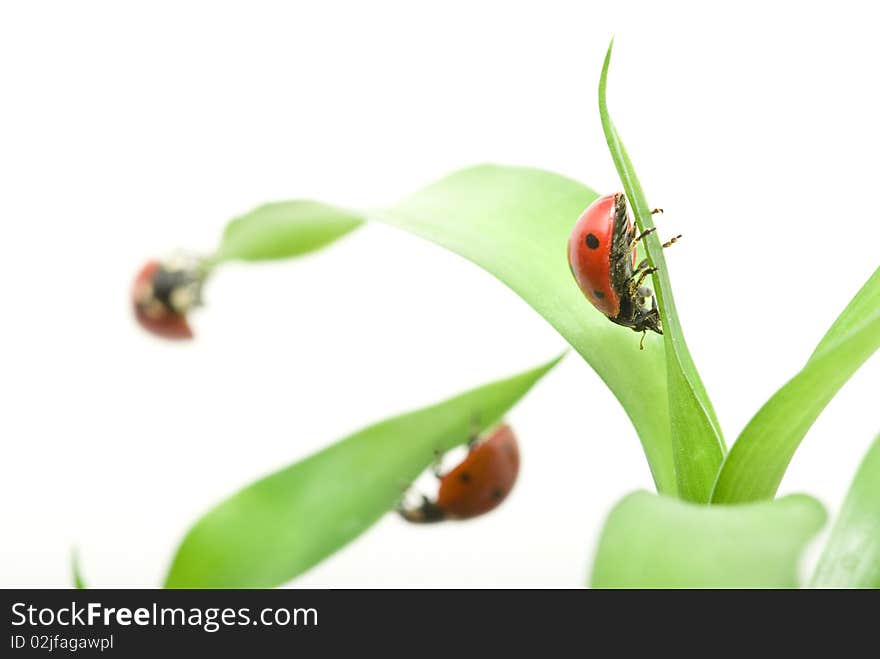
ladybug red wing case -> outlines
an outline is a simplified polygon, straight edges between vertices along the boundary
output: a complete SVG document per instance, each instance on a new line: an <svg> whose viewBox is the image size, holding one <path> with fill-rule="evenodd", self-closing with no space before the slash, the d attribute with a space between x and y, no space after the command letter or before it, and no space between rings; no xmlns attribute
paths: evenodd
<svg viewBox="0 0 880 659"><path fill-rule="evenodd" d="M570 235L568 246L568 257L572 273L579 287L590 302L606 316L613 317L618 316L620 303L618 295L611 283L611 250L614 232L615 206L615 195L611 194L599 198L585 210L575 224Z"/></svg>
<svg viewBox="0 0 880 659"><path fill-rule="evenodd" d="M441 478L436 504L448 518L465 519L486 513L498 506L510 492L517 478L519 469L519 452L516 438L509 425L501 425L488 438L474 445L465 460Z"/></svg>
<svg viewBox="0 0 880 659"><path fill-rule="evenodd" d="M638 236L636 228L629 217L625 197L621 192L600 197L585 210L575 224L569 237L568 246L569 265L576 282L587 299L612 322L644 333L649 330L662 334L659 310L652 290L642 283L655 271L646 260L636 265Z"/></svg>
<svg viewBox="0 0 880 659"><path fill-rule="evenodd" d="M441 477L436 502L424 497L421 505L414 508L401 508L397 511L407 520L413 522L432 522L453 519L468 519L487 513L499 505L507 496L515 484L519 469L519 451L516 437L509 425L503 424L495 429L488 437L474 444L463 461L453 469Z"/></svg>

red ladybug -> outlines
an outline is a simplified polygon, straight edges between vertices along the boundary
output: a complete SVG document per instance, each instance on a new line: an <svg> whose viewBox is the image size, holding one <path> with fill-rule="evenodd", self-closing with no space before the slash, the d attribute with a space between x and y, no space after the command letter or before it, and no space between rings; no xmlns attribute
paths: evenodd
<svg viewBox="0 0 880 659"><path fill-rule="evenodd" d="M200 304L200 293L204 276L201 268L196 261L179 259L167 262L149 261L144 265L135 278L131 294L135 316L140 325L152 334L170 339L191 339L193 335L185 314L192 308Z"/></svg>
<svg viewBox="0 0 880 659"><path fill-rule="evenodd" d="M662 335L661 321L656 299L650 288L642 285L645 279L656 271L646 259L637 264L637 243L656 228L652 228L640 234L629 218L626 199L622 192L599 197L583 213L573 227L568 244L568 258L571 271L579 287L590 302L613 322L645 334L648 329ZM669 246L681 236L677 236L662 246Z"/></svg>
<svg viewBox="0 0 880 659"><path fill-rule="evenodd" d="M486 438L473 443L466 458L457 466L445 475L439 476L440 482L436 502L424 497L421 505L414 508L399 507L398 511L406 521L418 523L441 521L451 519L460 520L475 517L491 511L505 499L515 484L519 469L519 453L517 440L511 428L504 424L499 426Z"/></svg>

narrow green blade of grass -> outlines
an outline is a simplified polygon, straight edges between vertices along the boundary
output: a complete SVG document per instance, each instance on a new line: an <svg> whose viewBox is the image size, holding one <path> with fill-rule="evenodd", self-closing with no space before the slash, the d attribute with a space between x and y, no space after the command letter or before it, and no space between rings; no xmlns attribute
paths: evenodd
<svg viewBox="0 0 880 659"><path fill-rule="evenodd" d="M74 588L79 589L86 589L87 586L82 576L78 549L73 549L71 553L71 572Z"/></svg>
<svg viewBox="0 0 880 659"><path fill-rule="evenodd" d="M387 223L438 244L470 260L506 284L549 321L601 377L621 403L637 430L658 491L672 494L677 490L670 443L663 341L649 335L644 352L638 349L639 336L611 323L585 299L571 276L565 252L569 233L579 215L597 196L595 192L571 179L545 171L528 168L481 165L456 172L391 207L362 213L364 218ZM350 220L350 213L307 201L293 201L281 206L291 212L291 223L297 224L311 213L334 223ZM283 239L291 229L262 221L257 213L238 220L238 232L258 234L260 243Z"/></svg>
<svg viewBox="0 0 880 659"><path fill-rule="evenodd" d="M266 204L230 222L225 229L219 248L212 259L213 263L232 260L255 261L281 259L300 255L322 248L362 225L362 218L355 213L315 202L296 201Z"/></svg>
<svg viewBox="0 0 880 659"><path fill-rule="evenodd" d="M797 448L811 426L825 407L852 375L880 346L880 276L877 271L837 319L803 369L773 395L755 415L741 433L723 464L713 491L712 502L735 503L773 497Z"/></svg>
<svg viewBox="0 0 880 659"><path fill-rule="evenodd" d="M813 576L811 585L815 587L856 588L880 588L880 437L878 435L861 463Z"/></svg>
<svg viewBox="0 0 880 659"><path fill-rule="evenodd" d="M729 506L706 506L637 491L623 499L611 512L604 526L593 567L591 586L601 588L797 587L798 583L798 561L807 543L824 525L825 513L820 503L807 496L793 495L775 501Z"/></svg>
<svg viewBox="0 0 880 659"><path fill-rule="evenodd" d="M209 511L186 534L172 562L165 585L170 588L208 588L275 587L299 575L361 534L397 504L408 485L434 461L436 451L444 452L469 440L475 418L486 428L499 420L535 383L559 361L559 357L546 365L472 390L447 401L372 425L294 464L250 484Z"/></svg>
<svg viewBox="0 0 880 659"><path fill-rule="evenodd" d="M726 452L723 436L712 405L686 344L675 306L667 267L660 240L656 232L642 241L649 263L659 269L653 276L654 289L660 309L664 334L672 445L679 495L687 501L707 502L719 468ZM653 227L651 210L629 157L608 112L606 98L607 78L613 44L608 49L601 75L599 89L599 106L601 122L612 157L639 228L644 231Z"/></svg>

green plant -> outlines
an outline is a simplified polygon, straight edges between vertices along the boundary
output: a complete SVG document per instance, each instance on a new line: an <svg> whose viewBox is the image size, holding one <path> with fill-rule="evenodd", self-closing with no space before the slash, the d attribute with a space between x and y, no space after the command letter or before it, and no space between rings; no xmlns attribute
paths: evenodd
<svg viewBox="0 0 880 659"><path fill-rule="evenodd" d="M562 250L575 217L598 195L574 180L541 170L485 165L456 172L391 207L357 211L304 200L269 204L231 222L208 265L212 270L234 260L253 261L289 258L326 246L367 221L383 222L425 238L472 261L509 286L549 322L602 379L619 400L638 433L658 494L635 493L618 504L607 519L592 574L594 586L797 586L797 562L806 543L821 529L826 516L819 502L802 495L774 499L776 489L801 439L835 393L880 345L880 268L846 307L802 369L759 410L728 452L713 408L685 341L660 243L655 233L643 241L648 260L659 269L652 277L664 327L664 336L649 335L644 353L628 330L615 326L588 305L572 281ZM345 544L393 506L402 487L429 465L434 449L446 450L466 440L468 423L477 409L484 424L497 419L556 362L472 391L450 401L374 425L247 487L212 509L192 527L178 550L167 579L166 586L273 586L287 581ZM811 584L880 587L880 449L877 441L860 470ZM599 84L599 115L610 151L640 230L652 228L650 209L630 159L607 109L606 90L611 51L609 46Z"/></svg>

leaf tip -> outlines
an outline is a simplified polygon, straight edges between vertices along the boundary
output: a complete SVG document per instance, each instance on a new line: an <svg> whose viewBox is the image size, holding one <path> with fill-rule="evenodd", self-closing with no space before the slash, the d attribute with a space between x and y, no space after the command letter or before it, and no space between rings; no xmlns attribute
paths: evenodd
<svg viewBox="0 0 880 659"><path fill-rule="evenodd" d="M82 577L80 566L79 551L77 547L73 546L71 549L70 557L71 563L71 571L74 588L79 589L86 589L87 587Z"/></svg>
<svg viewBox="0 0 880 659"><path fill-rule="evenodd" d="M614 37L612 37L608 47L601 71L599 83L599 100L600 116L603 120L603 126L607 117L606 96L607 77L614 44Z"/></svg>
<svg viewBox="0 0 880 659"><path fill-rule="evenodd" d="M606 54L603 65L603 77L607 74L614 45L614 36L612 36L607 49Z"/></svg>

